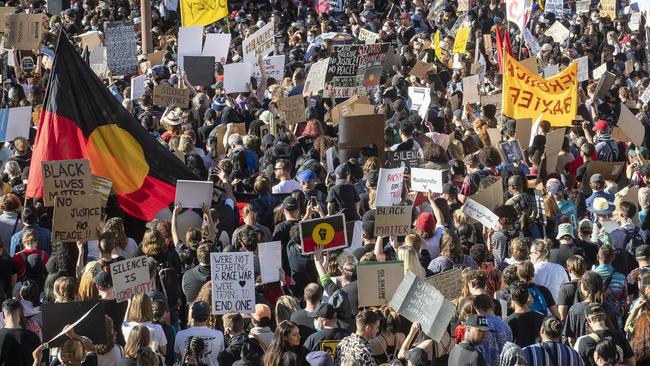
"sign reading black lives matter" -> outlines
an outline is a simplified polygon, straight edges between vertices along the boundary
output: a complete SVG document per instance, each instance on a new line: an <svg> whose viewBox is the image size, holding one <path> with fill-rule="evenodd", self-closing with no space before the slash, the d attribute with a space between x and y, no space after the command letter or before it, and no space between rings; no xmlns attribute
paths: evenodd
<svg viewBox="0 0 650 366"><path fill-rule="evenodd" d="M326 81L332 81L334 84L334 91L335 97L351 97L358 94L365 94L366 92L379 85L381 75L386 57L390 44L386 43L362 45L340 45L332 47L332 51L326 74Z"/></svg>
<svg viewBox="0 0 650 366"><path fill-rule="evenodd" d="M80 159L76 160L66 160L46 161L42 162L43 190L43 194L44 206L49 207L54 206L55 197L71 197L82 196L93 193L92 178L89 161L85 159Z"/></svg>
<svg viewBox="0 0 650 366"><path fill-rule="evenodd" d="M115 296L117 302L121 302L126 301L139 293L147 293L153 289L153 283L150 278L147 256L141 256L111 263L110 267L110 271L113 284L113 289Z"/></svg>
<svg viewBox="0 0 650 366"><path fill-rule="evenodd" d="M98 239L98 230L101 220L101 209L103 205L101 194L96 193L83 196L67 197L57 196L55 200L54 213L52 225L52 241L68 242L94 240Z"/></svg>
<svg viewBox="0 0 650 366"><path fill-rule="evenodd" d="M254 262L253 253L249 252L229 252L225 253L211 253L212 298L212 314L219 315L231 312L246 313L253 313L255 310L255 291Z"/></svg>
<svg viewBox="0 0 650 366"><path fill-rule="evenodd" d="M134 25L133 21L126 21L122 22L114 22L106 23L105 28L105 40L107 51L107 59L108 67L111 71L113 75L127 75L137 71L137 38L134 29Z"/></svg>

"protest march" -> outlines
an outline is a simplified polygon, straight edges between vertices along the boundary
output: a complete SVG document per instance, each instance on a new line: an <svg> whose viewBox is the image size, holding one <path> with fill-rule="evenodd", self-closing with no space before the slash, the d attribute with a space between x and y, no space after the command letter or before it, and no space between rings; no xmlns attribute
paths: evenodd
<svg viewBox="0 0 650 366"><path fill-rule="evenodd" d="M589 366L650 366L650 0L21 0L9 0L0 5L0 304L0 366Z"/></svg>

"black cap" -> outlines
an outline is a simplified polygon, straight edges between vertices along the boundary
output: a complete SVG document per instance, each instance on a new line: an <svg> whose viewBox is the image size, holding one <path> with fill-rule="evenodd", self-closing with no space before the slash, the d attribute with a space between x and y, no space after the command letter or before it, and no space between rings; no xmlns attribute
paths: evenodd
<svg viewBox="0 0 650 366"><path fill-rule="evenodd" d="M595 303L589 303L585 309L585 316L587 317L593 315L603 315L607 313L605 311L601 304Z"/></svg>
<svg viewBox="0 0 650 366"><path fill-rule="evenodd" d="M335 317L336 313L336 310L333 305L332 305L328 303L322 303L317 306L315 311L313 312L307 313L307 316L311 318L317 318L322 317L327 319L331 319Z"/></svg>
<svg viewBox="0 0 650 366"><path fill-rule="evenodd" d="M646 245L639 245L635 250L635 257L638 258L645 258L650 259L650 246Z"/></svg>
<svg viewBox="0 0 650 366"><path fill-rule="evenodd" d="M486 331L489 331L490 329L487 322L487 318L481 315L471 314L467 319L465 323L465 327L470 327Z"/></svg>
<svg viewBox="0 0 650 366"><path fill-rule="evenodd" d="M430 364L425 350L421 348L416 347L407 351L404 355L404 359L408 361L412 364L416 366L421 366Z"/></svg>
<svg viewBox="0 0 650 366"><path fill-rule="evenodd" d="M282 204L282 208L289 211L298 210L299 206L298 202L294 197L290 196L285 198Z"/></svg>
<svg viewBox="0 0 650 366"><path fill-rule="evenodd" d="M99 271L101 272L97 273L93 279L93 282L99 286L103 288L108 288L113 286L111 274L109 272L105 271Z"/></svg>
<svg viewBox="0 0 650 366"><path fill-rule="evenodd" d="M199 322L204 322L208 320L210 313L210 309L209 304L203 301L196 301L191 305L192 319L193 319Z"/></svg>

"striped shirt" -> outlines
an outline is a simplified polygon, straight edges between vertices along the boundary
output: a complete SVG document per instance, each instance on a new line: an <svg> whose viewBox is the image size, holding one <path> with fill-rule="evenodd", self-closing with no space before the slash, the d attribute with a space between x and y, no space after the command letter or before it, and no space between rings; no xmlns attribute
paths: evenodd
<svg viewBox="0 0 650 366"><path fill-rule="evenodd" d="M558 342L540 342L523 348L523 352L529 366L584 366L584 362L576 351L565 345Z"/></svg>

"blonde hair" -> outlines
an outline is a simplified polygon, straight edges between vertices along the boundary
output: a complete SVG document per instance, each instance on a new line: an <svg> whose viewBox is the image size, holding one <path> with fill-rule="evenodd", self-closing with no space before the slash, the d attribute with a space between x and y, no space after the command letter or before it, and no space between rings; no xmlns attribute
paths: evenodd
<svg viewBox="0 0 650 366"><path fill-rule="evenodd" d="M54 285L54 292L55 298L57 303L64 303L75 302L77 299L79 287L79 283L76 278L72 277L65 276L59 278L55 280Z"/></svg>
<svg viewBox="0 0 650 366"><path fill-rule="evenodd" d="M21 240L24 245L30 245L37 244L38 240L38 238L36 230L32 228L25 228L23 234L23 235Z"/></svg>
<svg viewBox="0 0 650 366"><path fill-rule="evenodd" d="M405 237L404 241L404 245L412 247L415 251L417 253L419 253L422 247L423 241L423 239L417 234L410 234Z"/></svg>
<svg viewBox="0 0 650 366"><path fill-rule="evenodd" d="M404 261L404 272L410 271L418 277L423 279L426 277L426 273L420 263L414 248L410 246L404 246L399 247L397 252L399 260Z"/></svg>
<svg viewBox="0 0 650 366"><path fill-rule="evenodd" d="M292 297L287 295L282 295L284 296L279 297L276 303L275 310L275 319L277 324L285 320L290 320L291 314L295 311L299 310L300 307L296 300Z"/></svg>
<svg viewBox="0 0 650 366"><path fill-rule="evenodd" d="M153 308L151 299L146 294L140 293L132 297L130 306L126 315L126 320L130 321L141 322L146 322L153 321Z"/></svg>
<svg viewBox="0 0 650 366"><path fill-rule="evenodd" d="M87 271L82 275L80 280L78 293L80 301L85 301L98 300L100 299L98 290L93 282L94 275L93 271Z"/></svg>

